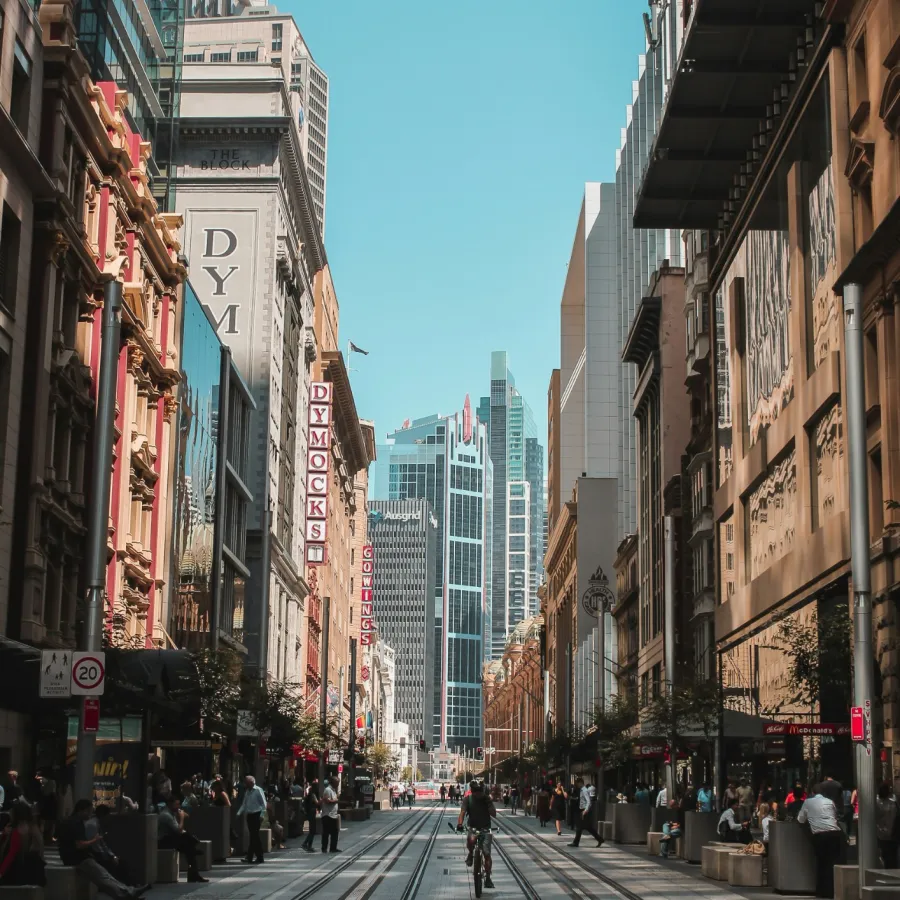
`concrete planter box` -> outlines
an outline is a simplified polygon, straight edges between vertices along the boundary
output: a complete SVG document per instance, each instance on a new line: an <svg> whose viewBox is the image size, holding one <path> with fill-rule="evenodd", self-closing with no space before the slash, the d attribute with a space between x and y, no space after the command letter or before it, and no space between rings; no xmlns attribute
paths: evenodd
<svg viewBox="0 0 900 900"><path fill-rule="evenodd" d="M775 821L770 824L769 841L768 876L769 886L777 892L791 894L815 894L816 878L816 864L811 835L807 828L795 822L785 822Z"/></svg>
<svg viewBox="0 0 900 900"><path fill-rule="evenodd" d="M598 823L598 833L602 836L605 841L612 841L613 837L613 822L606 820Z"/></svg>
<svg viewBox="0 0 900 900"><path fill-rule="evenodd" d="M682 846L683 858L690 863L702 863L702 847L717 841L718 836L717 832L718 814L714 813L686 812L684 816Z"/></svg>
<svg viewBox="0 0 900 900"><path fill-rule="evenodd" d="M864 873L864 887L878 887L895 886L900 887L900 870L890 869L866 869Z"/></svg>
<svg viewBox="0 0 900 900"><path fill-rule="evenodd" d="M48 865L45 870L46 878L46 885L44 889L46 900L96 900L98 894L96 886L80 875L76 867L68 866L60 866Z"/></svg>
<svg viewBox="0 0 900 900"><path fill-rule="evenodd" d="M231 840L230 836L231 814L230 807L204 806L191 811L187 824L187 830L200 841L210 841L212 860L217 862L226 860L230 854Z"/></svg>
<svg viewBox="0 0 900 900"><path fill-rule="evenodd" d="M157 877L154 883L159 884L163 884L178 883L180 868L179 853L173 849L157 849Z"/></svg>
<svg viewBox="0 0 900 900"><path fill-rule="evenodd" d="M756 854L745 854L738 852L730 855L728 859L728 883L732 886L746 886L761 887L764 883L764 856Z"/></svg>
<svg viewBox="0 0 900 900"><path fill-rule="evenodd" d="M859 900L860 889L859 880L859 867L856 865L834 865L835 900Z"/></svg>
<svg viewBox="0 0 900 900"><path fill-rule="evenodd" d="M138 884L155 883L157 879L157 814L123 813L125 814L111 814L103 819L103 829L106 842L112 851L123 861Z"/></svg>
<svg viewBox="0 0 900 900"><path fill-rule="evenodd" d="M237 805L230 806L231 814L231 826L235 834L235 841L233 845L233 853L237 856L246 856L249 848L249 832L247 826L246 816L237 816Z"/></svg>
<svg viewBox="0 0 900 900"><path fill-rule="evenodd" d="M651 817L651 830L657 832L662 831L663 824L672 817L671 812L665 807L653 807ZM680 819L680 817L676 812L675 817Z"/></svg>
<svg viewBox="0 0 900 900"><path fill-rule="evenodd" d="M623 844L645 844L650 827L651 807L635 804L626 804L618 803L613 808L612 822L613 828L613 842Z"/></svg>

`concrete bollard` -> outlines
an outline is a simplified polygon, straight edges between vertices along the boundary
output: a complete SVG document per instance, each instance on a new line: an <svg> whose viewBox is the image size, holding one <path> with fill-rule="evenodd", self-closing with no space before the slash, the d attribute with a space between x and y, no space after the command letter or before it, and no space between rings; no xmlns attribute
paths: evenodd
<svg viewBox="0 0 900 900"><path fill-rule="evenodd" d="M177 883L179 878L179 855L177 851L173 849L157 849L157 877L155 883L164 884Z"/></svg>
<svg viewBox="0 0 900 900"><path fill-rule="evenodd" d="M738 852L730 855L728 859L728 883L732 886L746 886L761 887L764 883L764 875L763 870L764 856L757 854L745 854Z"/></svg>
<svg viewBox="0 0 900 900"><path fill-rule="evenodd" d="M834 870L835 900L859 900L859 869L857 865L835 865Z"/></svg>

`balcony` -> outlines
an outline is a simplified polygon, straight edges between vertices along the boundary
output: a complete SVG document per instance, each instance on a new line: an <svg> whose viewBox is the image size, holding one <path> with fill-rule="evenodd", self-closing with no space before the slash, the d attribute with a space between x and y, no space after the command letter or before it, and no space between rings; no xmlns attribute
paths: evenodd
<svg viewBox="0 0 900 900"><path fill-rule="evenodd" d="M705 617L714 615L715 610L715 593L714 589L711 585L707 585L693 595L692 621Z"/></svg>

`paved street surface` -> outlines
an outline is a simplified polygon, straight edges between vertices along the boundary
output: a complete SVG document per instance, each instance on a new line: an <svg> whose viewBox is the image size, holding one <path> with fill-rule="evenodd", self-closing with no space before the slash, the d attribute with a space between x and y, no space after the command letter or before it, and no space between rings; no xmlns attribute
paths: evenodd
<svg viewBox="0 0 900 900"><path fill-rule="evenodd" d="M339 844L342 853L323 856L316 841L316 854L303 853L296 838L288 850L273 852L260 867L235 862L213 868L209 884L195 885L184 883L153 888L147 900L307 900L426 900L445 900L474 897L471 872L465 866L464 837L451 832L446 823L455 822L456 812L450 805L424 804L410 810L380 812L367 823L353 823L342 831ZM573 898L581 897L599 900L752 900L775 897L769 890L737 892L701 877L698 866L649 858L639 847L626 849L608 845L598 850L588 836L577 849L568 846L572 833L557 838L552 825L542 830L534 818L500 812L500 829L494 843L494 890L484 890L484 897L490 900Z"/></svg>

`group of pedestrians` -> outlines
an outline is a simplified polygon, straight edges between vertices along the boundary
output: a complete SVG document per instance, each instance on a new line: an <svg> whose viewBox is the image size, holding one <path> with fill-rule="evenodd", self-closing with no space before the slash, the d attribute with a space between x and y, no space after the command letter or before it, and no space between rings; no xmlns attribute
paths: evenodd
<svg viewBox="0 0 900 900"><path fill-rule="evenodd" d="M410 783L409 785L405 786L398 783L395 783L389 788L392 808L398 810L402 808L405 799L407 807L411 809L415 800L416 795L414 786Z"/></svg>

